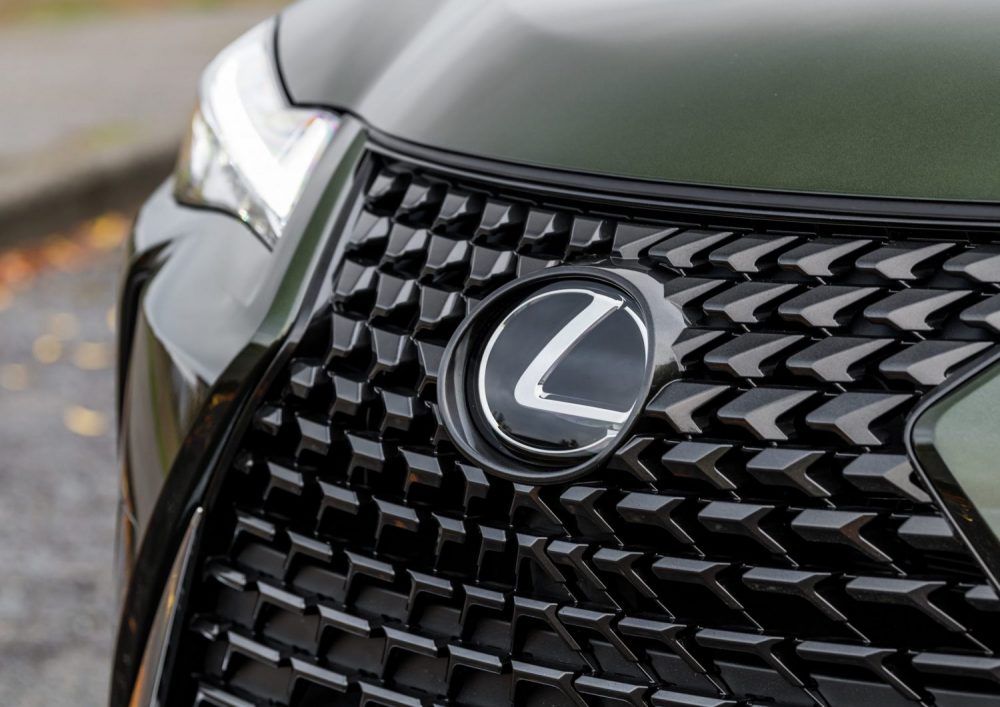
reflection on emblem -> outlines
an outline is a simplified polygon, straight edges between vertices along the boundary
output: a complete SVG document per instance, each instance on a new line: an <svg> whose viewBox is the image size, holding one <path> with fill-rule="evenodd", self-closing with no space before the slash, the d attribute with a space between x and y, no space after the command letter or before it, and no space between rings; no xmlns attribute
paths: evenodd
<svg viewBox="0 0 1000 707"><path fill-rule="evenodd" d="M591 288L569 287L564 286L534 295L513 310L495 330L485 346L478 377L478 394L483 404L483 413L493 430L508 443L518 448L542 454L576 454L583 450L579 447L563 450L534 447L512 437L494 415L487 386L487 375L497 343L505 333L509 333L509 325L532 308L544 306L546 300L557 298L570 298L583 308L551 336L523 370L513 387L513 400L526 410L579 419L592 423L603 423L607 428L604 435L587 446L599 444L615 437L632 412L636 401L626 406L614 403L580 402L574 398L586 397L587 379L578 380L579 388L564 392L546 390L546 383L567 357L588 335L596 334L600 324L616 313L625 315L633 324L643 346L634 352L639 355L629 364L644 363L647 355L648 339L645 325L624 296L615 293L607 294ZM596 375L610 372L593 371Z"/></svg>

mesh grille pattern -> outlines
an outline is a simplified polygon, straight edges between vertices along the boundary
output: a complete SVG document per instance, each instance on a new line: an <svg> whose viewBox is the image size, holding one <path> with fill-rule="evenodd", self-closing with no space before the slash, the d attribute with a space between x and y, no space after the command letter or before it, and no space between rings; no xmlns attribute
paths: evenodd
<svg viewBox="0 0 1000 707"><path fill-rule="evenodd" d="M691 215L615 214L593 204L540 202L526 193L498 193L484 185L451 182L425 170L372 156L379 164L322 311L256 419L211 516L176 683L185 701L208 705L717 705L994 704L1000 692L1000 603L911 472L902 447L902 422L921 395L993 344L1000 329L1000 250L981 234L746 222L706 223ZM640 422L606 469L578 483L538 488L491 478L456 455L436 417L435 372L449 335L480 298L519 275L565 262L586 262L614 257L671 273L664 295L683 308L692 324L677 344L684 374L651 397Z"/></svg>

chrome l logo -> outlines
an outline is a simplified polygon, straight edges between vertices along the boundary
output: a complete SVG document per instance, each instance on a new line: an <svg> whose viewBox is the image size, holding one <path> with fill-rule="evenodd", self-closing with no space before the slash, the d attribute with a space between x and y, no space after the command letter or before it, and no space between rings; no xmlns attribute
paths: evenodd
<svg viewBox="0 0 1000 707"><path fill-rule="evenodd" d="M536 296L528 300L509 316L513 316L521 309L527 307L541 298L576 293L591 297L591 302L550 339L525 370L516 383L514 391L515 400L522 406L540 411L572 416L619 425L625 422L631 412L631 408L620 411L560 398L545 391L544 386L547 379L569 352L591 331L602 321L625 305L625 299L580 289L568 289ZM492 346L503 330L502 324L488 343L483 357L488 359ZM644 352L647 344L645 327L634 312L630 312L643 336ZM479 376L481 385L484 376Z"/></svg>
<svg viewBox="0 0 1000 707"><path fill-rule="evenodd" d="M639 314L624 295L605 287L568 283L538 292L514 308L493 331L484 348L476 382L482 413L494 433L505 443L521 451L547 456L574 456L614 439L634 411L648 353L648 332ZM562 325L552 334L552 325Z"/></svg>

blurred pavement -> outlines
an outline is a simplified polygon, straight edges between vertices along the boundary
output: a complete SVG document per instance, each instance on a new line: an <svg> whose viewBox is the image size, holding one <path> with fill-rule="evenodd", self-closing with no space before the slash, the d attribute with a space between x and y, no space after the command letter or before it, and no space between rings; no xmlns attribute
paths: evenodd
<svg viewBox="0 0 1000 707"><path fill-rule="evenodd" d="M93 216L113 204L128 208L168 171L192 107L200 70L221 47L278 7L259 4L247 8L86 20L77 24L26 24L0 29L0 247L0 499L0 707L98 707L106 701L114 629L113 543L118 480L114 444L113 308L120 266L120 244L129 226L125 217L114 213L80 224L83 215ZM28 234L32 239L15 248L9 245Z"/></svg>
<svg viewBox="0 0 1000 707"><path fill-rule="evenodd" d="M130 15L68 23L21 24L0 29L0 97L0 243L61 228L111 207L125 207L169 171L179 141L195 103L198 75L217 51L255 23L275 12L283 3L263 1L248 7ZM123 185L117 177L124 172L130 176Z"/></svg>
<svg viewBox="0 0 1000 707"><path fill-rule="evenodd" d="M30 252L0 252L0 274L16 270L21 284L11 289L0 289L0 475L0 705L7 707L50 707L102 705L105 701L114 619L112 569L114 519L117 496L117 477L112 429L114 390L112 332L109 321L120 258L118 250L93 249L78 240L60 239ZM106 247L114 246L127 227L122 217L102 226Z"/></svg>

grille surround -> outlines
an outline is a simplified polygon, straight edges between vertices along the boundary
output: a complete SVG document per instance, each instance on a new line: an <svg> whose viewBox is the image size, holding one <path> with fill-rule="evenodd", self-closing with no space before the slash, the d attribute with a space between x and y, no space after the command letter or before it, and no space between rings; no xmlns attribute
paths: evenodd
<svg viewBox="0 0 1000 707"><path fill-rule="evenodd" d="M663 222L620 220L578 202L505 200L488 184L462 184L427 169L377 157L383 168L365 197L377 220L391 213L393 224L372 248L363 214L344 238L354 238L331 290L335 311L320 312L287 371L255 418L255 427L216 503L193 600L178 676L188 674L181 694L206 704L236 704L259 688L277 703L309 704L320 695L336 704L480 703L462 693L492 675L481 704L644 704L728 704L725 700L772 699L781 704L839 703L860 689L886 703L947 702L961 685L979 688L958 699L997 694L989 673L998 642L965 645L868 641L873 610L856 608L866 601L938 630L951 619L966 641L973 617L994 637L996 599L968 554L942 533L943 522L912 477L857 461L873 445L900 456L902 415L898 411L885 447L878 433L834 414L769 419L759 409L803 404L780 393L818 389L830 400L853 393L908 394L908 406L934 386L905 379L914 370L892 327L902 323L913 347L930 340L923 319L900 319L899 307L926 304L924 297L878 310L849 331L866 340L886 339L897 361L875 392L845 381L808 382L822 358L804 356L801 342L784 340L839 323L808 299L788 308L780 330L771 330L782 305L823 286L821 304L877 285L887 258L876 259L848 277L787 274L782 263L766 265L770 288L750 287L728 299L682 288L672 294L705 314L691 339L683 381L709 387L695 392L721 401L708 428L692 408L651 401L646 417L606 472L555 492L491 479L456 460L427 402L435 400L426 362L446 340L457 315L444 316L452 294L473 301L511 278L538 269L561 247L573 263L611 257L659 262L679 278L725 279L731 289L762 282L758 272L746 272L749 234L717 239L718 249L743 241L702 264L691 259L691 243L670 240L700 227L699 244L724 231L703 220L666 235ZM431 525L440 534L461 533L479 549L477 574L428 565L426 543L407 544L407 527ZM497 613L507 621L508 647L422 626L426 606L470 616ZM427 278L439 301L423 315L422 282L435 242L465 243L464 280ZM727 478L742 466L717 450L690 444L761 447L741 465L787 484L740 494L750 482ZM776 595L810 605L791 619L819 613L835 625L774 631L778 608L759 609ZM782 224L753 245L761 250L782 240L781 254L835 235L828 225L802 233ZM798 561L802 545L792 553L794 566L775 562L773 547L788 545L796 521L804 543L818 543L831 554L822 568ZM304 568L341 563L345 601L324 594L324 583L295 584ZM482 195L482 211L441 223L449 195L471 188ZM382 649L339 648L333 657L367 656L361 666L331 663L327 634L354 637ZM778 459L766 450L816 451L845 456L807 474L801 457ZM958 342L991 344L994 332L950 320L942 332ZM945 549L916 552L883 536L916 517L910 536ZM361 528L340 531L321 516L356 506ZM762 346L798 352L799 364L771 369L774 355L757 360ZM358 602L364 593L407 600L395 613ZM779 303L761 323L741 305L766 296ZM316 650L288 625L293 618L315 629ZM395 225L411 231L388 259ZM838 474L848 496L821 494ZM579 585L596 576L610 602ZM675 596L688 614L664 606L660 597ZM649 460L671 454L671 470L664 472ZM363 384L378 369L378 394ZM888 297L913 290L903 278ZM360 410L368 415L359 430L350 415ZM980 304L996 283L979 283ZM499 219L486 220L489 205L500 205ZM981 238L964 234L965 253ZM411 177L386 178L385 166ZM367 331L368 360L357 342ZM412 676L439 672L437 683ZM782 448L780 433L799 444ZM521 211L511 227L510 203ZM365 438L378 426L383 440Z"/></svg>

